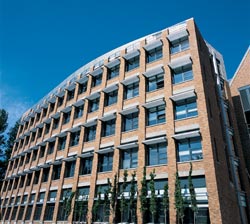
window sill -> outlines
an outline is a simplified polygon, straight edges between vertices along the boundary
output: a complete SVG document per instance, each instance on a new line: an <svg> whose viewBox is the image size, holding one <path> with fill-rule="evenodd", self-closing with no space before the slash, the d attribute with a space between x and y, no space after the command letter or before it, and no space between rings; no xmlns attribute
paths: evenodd
<svg viewBox="0 0 250 224"><path fill-rule="evenodd" d="M106 136L104 136L100 137L103 139L106 138L113 137L116 135L114 134Z"/></svg>
<svg viewBox="0 0 250 224"><path fill-rule="evenodd" d="M122 131L122 135L123 134L131 132L138 130L138 128L134 129L125 131Z"/></svg>
<svg viewBox="0 0 250 224"><path fill-rule="evenodd" d="M152 165L148 165L145 167L149 168L154 167L158 167L167 166L169 164L165 163L167 164L162 164Z"/></svg>
<svg viewBox="0 0 250 224"><path fill-rule="evenodd" d="M179 53L184 52L191 49L189 48L191 47L189 47L185 49L177 52L172 53L170 52L171 57L173 55L175 55Z"/></svg>
<svg viewBox="0 0 250 224"><path fill-rule="evenodd" d="M120 171L125 170L123 171L128 170L135 170L139 167L138 166L134 168L121 168L119 169Z"/></svg>
<svg viewBox="0 0 250 224"><path fill-rule="evenodd" d="M159 91L165 88L163 87L149 91L146 91L146 93L151 93Z"/></svg>
<svg viewBox="0 0 250 224"><path fill-rule="evenodd" d="M179 164L187 163L194 162L199 162L203 160L204 159L199 159L197 160L191 160L176 162Z"/></svg>
<svg viewBox="0 0 250 224"><path fill-rule="evenodd" d="M110 107L118 103L116 102L113 103L108 105L103 106L106 108Z"/></svg>
<svg viewBox="0 0 250 224"><path fill-rule="evenodd" d="M162 125L167 123L165 122L161 122L163 123L159 123L151 125L146 125L146 127L152 127Z"/></svg>
<svg viewBox="0 0 250 224"><path fill-rule="evenodd" d="M132 69L131 69L127 71L124 72L127 73L128 73L135 70L139 68L140 66L137 67Z"/></svg>
<svg viewBox="0 0 250 224"><path fill-rule="evenodd" d="M196 116L187 117L187 118L176 119L173 121L180 121L194 118L198 117L198 115L194 115Z"/></svg>
<svg viewBox="0 0 250 224"><path fill-rule="evenodd" d="M91 172L90 174L79 174L80 177L91 176Z"/></svg>
<svg viewBox="0 0 250 224"><path fill-rule="evenodd" d="M98 171L98 174L109 173L113 172L112 171L112 170L108 171Z"/></svg>
<svg viewBox="0 0 250 224"><path fill-rule="evenodd" d="M153 61L147 62L146 61L146 65L153 64L155 62L159 61L163 59L163 57L162 57L160 58L159 58Z"/></svg>
<svg viewBox="0 0 250 224"><path fill-rule="evenodd" d="M75 177L73 176L69 177L65 177L63 178L69 179L73 179Z"/></svg>
<svg viewBox="0 0 250 224"><path fill-rule="evenodd" d="M133 99L137 97L139 97L139 95L136 95L138 96L134 96L129 98L124 99L124 103L125 102L129 100Z"/></svg>
<svg viewBox="0 0 250 224"><path fill-rule="evenodd" d="M174 86L185 83L189 82L194 80L195 79L192 79L188 80L176 83L172 83L173 87Z"/></svg>
<svg viewBox="0 0 250 224"><path fill-rule="evenodd" d="M92 143L96 140L94 139L92 140L84 141L84 143Z"/></svg>

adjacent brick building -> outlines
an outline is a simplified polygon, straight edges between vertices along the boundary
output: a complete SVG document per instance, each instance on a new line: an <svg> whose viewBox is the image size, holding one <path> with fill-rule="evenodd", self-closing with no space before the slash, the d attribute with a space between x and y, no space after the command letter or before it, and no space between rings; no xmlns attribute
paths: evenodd
<svg viewBox="0 0 250 224"><path fill-rule="evenodd" d="M114 176L118 176L118 187L121 191L124 170L128 170L128 185L122 194L126 198L130 197L131 174L136 172L137 196L140 195L143 168L146 167L148 182L150 172L156 171L155 184L158 203L157 213L155 219L156 223L164 223L164 215L162 204L163 188L168 182L170 204L168 217L169 223L176 223L175 196L176 171L179 174L183 196L189 202L188 178L191 161L193 168L192 177L199 209L196 218L196 223L249 223L249 186L241 144L237 139L238 132L228 85L222 56L203 39L192 18L181 23L141 38L109 52L85 65L71 75L33 107L23 115L1 192L1 223L57 223L66 219L69 224L75 221L112 222L115 215L117 222L127 221L132 222L131 216L137 217L137 223L151 222L151 217L148 211L143 222L140 210L140 201L138 196L136 214L132 215L127 208L123 215L118 208L115 213L108 215L103 212L103 201L108 184L108 177L114 184ZM71 192L79 192L73 197L71 214L66 218L64 200ZM184 219L186 223L193 223L192 210L187 207ZM152 193L148 187L148 199ZM118 207L121 196L118 196ZM92 214L97 208L97 214Z"/></svg>
<svg viewBox="0 0 250 224"><path fill-rule="evenodd" d="M246 52L239 66L230 83L230 87L234 109L237 121L240 137L241 143L243 148L245 160L248 171L248 176L250 173L250 137L249 139L250 133L250 46Z"/></svg>

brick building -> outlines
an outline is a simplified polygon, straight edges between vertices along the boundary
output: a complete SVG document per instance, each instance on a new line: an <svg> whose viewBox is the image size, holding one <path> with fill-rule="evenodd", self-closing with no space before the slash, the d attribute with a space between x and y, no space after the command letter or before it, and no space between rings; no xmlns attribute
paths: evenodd
<svg viewBox="0 0 250 224"><path fill-rule="evenodd" d="M175 196L175 176L178 171L183 195L189 202L188 178L191 161L193 167L192 178L196 193L198 208L196 223L249 223L249 182L247 178L241 143L234 137L239 135L234 115L222 56L203 39L192 18L181 23L141 38L109 52L85 65L71 75L33 107L23 115L1 192L1 223L57 223L66 219L69 224L75 221L110 222L116 217L116 222L132 221L128 207L121 215L120 209L116 208L116 214L105 215L103 201L108 184L108 177L114 184L114 176L118 177L118 187L121 191L124 170L128 170L128 186L124 189L123 196L130 198L131 174L136 171L137 195L140 195L143 168L146 167L147 181L150 179L149 174L155 170L155 185L158 207L155 222L164 224L164 215L161 201L164 185L168 183L170 204L168 218L171 223L176 223ZM66 218L64 200L72 192L79 192L73 197L71 212ZM146 213L142 222L139 197L137 197L137 223L151 222L150 212ZM194 218L188 205L185 214L185 223L192 223ZM117 203L118 208L121 198L120 194ZM148 199L152 193L148 188ZM97 214L92 214L97 207Z"/></svg>
<svg viewBox="0 0 250 224"><path fill-rule="evenodd" d="M248 176L250 172L250 137L249 139L250 131L250 71L250 46L246 52L237 70L234 75L234 76L230 82L230 87L232 99L237 120L238 128L241 142L243 149L245 160L248 171Z"/></svg>

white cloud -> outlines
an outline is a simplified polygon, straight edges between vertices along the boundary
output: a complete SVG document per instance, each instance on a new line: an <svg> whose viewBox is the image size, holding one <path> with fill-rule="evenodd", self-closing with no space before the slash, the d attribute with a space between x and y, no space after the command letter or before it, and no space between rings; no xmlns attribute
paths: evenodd
<svg viewBox="0 0 250 224"><path fill-rule="evenodd" d="M0 92L0 107L1 109L5 109L8 113L8 129L14 126L15 122L20 118L21 118L22 114L30 108L34 103L33 101L29 99L24 97L19 93L18 93L12 89L5 86L3 88L1 85Z"/></svg>

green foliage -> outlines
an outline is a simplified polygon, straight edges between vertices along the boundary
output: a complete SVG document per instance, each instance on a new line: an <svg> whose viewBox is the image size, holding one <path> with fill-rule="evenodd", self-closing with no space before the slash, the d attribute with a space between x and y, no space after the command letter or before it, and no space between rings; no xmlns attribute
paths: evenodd
<svg viewBox="0 0 250 224"><path fill-rule="evenodd" d="M182 196L181 190L181 186L179 178L178 171L176 172L175 189L175 207L177 214L177 218L178 224L180 219L183 224L184 214L184 208L185 210L184 200Z"/></svg>
<svg viewBox="0 0 250 224"><path fill-rule="evenodd" d="M0 109L0 155L3 156L4 154L4 148L6 144L6 140L3 134L5 132L8 125L7 121L8 119L8 114L4 109Z"/></svg>
<svg viewBox="0 0 250 224"><path fill-rule="evenodd" d="M82 217L85 217L87 221L88 205L88 197L84 195L85 194L80 195L78 189L75 194L75 199L74 214L74 218L73 220L80 222L80 221L84 221L84 218ZM78 217L78 220L75 219Z"/></svg>
<svg viewBox="0 0 250 224"><path fill-rule="evenodd" d="M8 164L11 154L14 144L15 139L17 134L19 123L20 122L16 122L14 128L13 126L7 134L7 142L4 133L6 130L8 126L8 122L7 124L8 118L8 114L4 109L0 109L0 159L0 182L4 177L5 173L7 169Z"/></svg>
<svg viewBox="0 0 250 224"><path fill-rule="evenodd" d="M105 212L104 216L107 217L105 216L109 217L110 213L110 203L111 205L109 196L111 193L111 188L112 186L109 178L107 179L108 185L108 189L105 190L104 195L104 214Z"/></svg>
<svg viewBox="0 0 250 224"><path fill-rule="evenodd" d="M150 173L150 184L149 182L151 194L150 199L150 209L149 207L152 217L152 222L154 223L155 216L157 211L157 204L156 206L157 201L155 200L157 200L155 192L155 182L154 180L156 176L155 173L155 169L154 171Z"/></svg>
<svg viewBox="0 0 250 224"><path fill-rule="evenodd" d="M14 142L15 138L14 139L10 138L10 136L12 132L10 131L8 134L8 139L6 144L6 138L4 134L5 130L6 131L8 124L7 122L8 118L8 114L4 109L0 109L0 181L5 178L4 177L7 169L8 164L8 160L9 160ZM12 147L7 146L11 143L12 143ZM1 188L1 184L0 182L0 186ZM17 127L18 129L18 126Z"/></svg>
<svg viewBox="0 0 250 224"><path fill-rule="evenodd" d="M19 121L17 121L14 126L15 127L10 128L9 132L8 133L8 138L6 146L5 155L5 156L7 163L10 158L12 150L14 146L14 142L16 138L18 130L19 125Z"/></svg>
<svg viewBox="0 0 250 224"><path fill-rule="evenodd" d="M93 217L92 216L93 221L98 221L97 218L98 211L101 204L101 194L102 193L98 192L98 199L95 201L94 202L92 210L92 215Z"/></svg>
<svg viewBox="0 0 250 224"><path fill-rule="evenodd" d="M129 203L130 213L131 221L134 222L135 222L136 212L136 203L137 201L135 197L136 195L136 182L135 180L136 174L135 170L134 173L131 174L132 177L131 182L130 196Z"/></svg>
<svg viewBox="0 0 250 224"><path fill-rule="evenodd" d="M163 201L162 203L164 211L165 221L164 221L166 224L167 216L167 211L169 211L169 200L168 187L168 183L166 183L164 187Z"/></svg>
<svg viewBox="0 0 250 224"><path fill-rule="evenodd" d="M124 217L123 217L124 215L124 211L126 210L127 206L128 206L127 201L124 195L124 193L128 184L127 185L127 180L128 174L127 170L124 170L123 177L123 182L121 188L121 195L120 193L121 197L120 203L121 219L122 223L124 220L123 221Z"/></svg>
<svg viewBox="0 0 250 224"><path fill-rule="evenodd" d="M196 215L196 214L198 211L196 196L195 190L193 185L192 178L192 164L190 161L190 167L188 179L189 188L190 198L191 208L194 213L194 220Z"/></svg>
<svg viewBox="0 0 250 224"><path fill-rule="evenodd" d="M115 213L116 215L117 199L117 189L118 183L117 178L117 174L115 174L113 183L113 187L111 184L111 193L110 191L111 195L110 200L111 208L113 216L113 223L117 222L116 221L116 218Z"/></svg>
<svg viewBox="0 0 250 224"><path fill-rule="evenodd" d="M64 216L64 220L66 220L71 213L72 209L72 201L75 195L75 192L71 192L67 191L66 196L66 198L65 196L63 202Z"/></svg>
<svg viewBox="0 0 250 224"><path fill-rule="evenodd" d="M140 210L142 214L142 218L144 222L145 211L146 212L148 210L147 205L147 190L146 173L146 167L144 167L143 172L143 177L141 181L141 190L140 195L139 199L140 197L140 201L141 207L140 205Z"/></svg>

